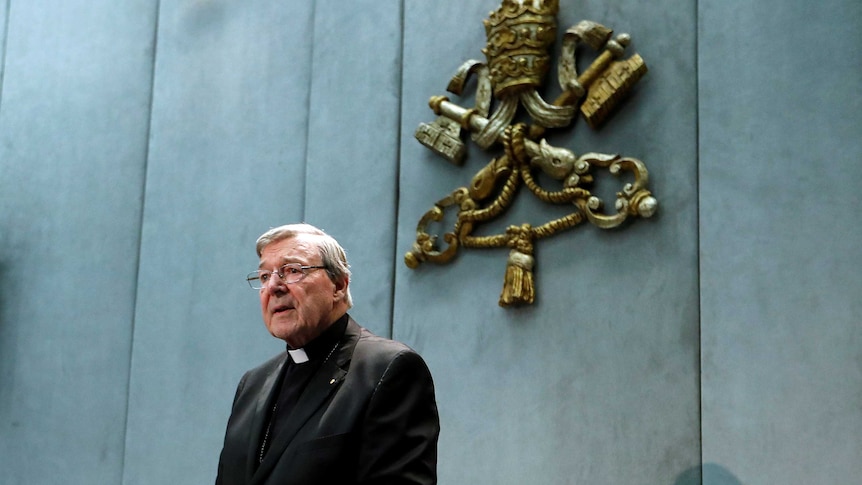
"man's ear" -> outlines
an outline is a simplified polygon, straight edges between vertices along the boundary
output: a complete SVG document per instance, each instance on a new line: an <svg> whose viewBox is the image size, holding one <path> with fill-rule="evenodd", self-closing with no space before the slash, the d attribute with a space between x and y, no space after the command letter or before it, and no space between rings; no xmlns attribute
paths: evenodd
<svg viewBox="0 0 862 485"><path fill-rule="evenodd" d="M335 290L334 295L339 301L344 299L349 283L349 277L345 276L343 278L334 282Z"/></svg>

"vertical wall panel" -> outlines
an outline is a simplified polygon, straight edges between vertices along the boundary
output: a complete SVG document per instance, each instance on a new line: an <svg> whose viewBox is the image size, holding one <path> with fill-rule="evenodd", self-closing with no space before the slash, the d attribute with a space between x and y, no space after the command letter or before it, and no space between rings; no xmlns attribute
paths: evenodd
<svg viewBox="0 0 862 485"><path fill-rule="evenodd" d="M862 100L860 52L862 4L853 0L833 0L815 3L763 1L701 2L700 33L701 198L703 339L703 459L748 485L834 483L858 483L862 472L862 302L861 250L862 230L853 216L860 206L859 181L862 176ZM727 483L705 473L705 484Z"/></svg>
<svg viewBox="0 0 862 485"><path fill-rule="evenodd" d="M3 483L56 484L119 483L121 475L129 358L136 273L156 7L150 1L65 1L3 2L3 16L9 15L0 117L0 383L0 466Z"/></svg>
<svg viewBox="0 0 862 485"><path fill-rule="evenodd" d="M398 136L400 87L401 15L400 1L340 1L329 0L315 2L314 56L309 119L306 220L321 227L338 239L347 250L353 273L351 291L355 304L349 313L362 324L380 335L389 335L391 317L394 243L397 205Z"/></svg>
<svg viewBox="0 0 862 485"><path fill-rule="evenodd" d="M396 336L416 342L428 359L437 384L441 412L440 483L673 483L699 464L698 325L697 293L695 11L692 2L560 2L559 32L585 18L633 35L632 51L643 55L651 71L601 131L593 132L579 119L573 129L549 133L549 142L580 154L590 151L617 153L642 159L650 167L651 185L662 206L653 220L638 220L610 232L586 224L536 244L537 301L533 307L506 310L497 306L505 272L506 250L461 250L456 260L447 266L424 265L414 272L398 264L395 314ZM474 173L501 150L471 150L464 167L454 167L412 139L417 123L435 119L427 105L428 96L441 94L458 65L469 58L481 59L485 41L482 21L500 2L406 2L399 242L401 254L410 249L418 219L437 200L469 182ZM534 201L528 191L520 191L515 207L497 223L476 230L477 234L499 233L507 224L527 222L538 225L565 212ZM553 71L543 92L551 100L559 91ZM609 177L604 188L611 194L620 187ZM582 69L596 56L585 48ZM468 107L472 98L449 96Z"/></svg>
<svg viewBox="0 0 862 485"><path fill-rule="evenodd" d="M161 1L152 126L132 367L125 483L212 483L235 387L243 372L285 348L268 334L261 320L257 294L243 279L258 266L253 244L259 234L281 221L301 218L302 212L312 6L311 2Z"/></svg>

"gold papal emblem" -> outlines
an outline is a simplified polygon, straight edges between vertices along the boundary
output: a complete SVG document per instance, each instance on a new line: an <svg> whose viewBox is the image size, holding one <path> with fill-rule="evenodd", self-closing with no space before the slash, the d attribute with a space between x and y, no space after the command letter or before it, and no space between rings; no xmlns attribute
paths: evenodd
<svg viewBox="0 0 862 485"><path fill-rule="evenodd" d="M568 149L552 146L542 137L548 129L570 126L579 110L591 128L598 128L613 111L618 102L648 70L642 58L637 54L623 58L631 37L624 33L612 38L613 31L593 21L582 21L565 31L558 63L558 79L563 93L552 104L545 101L537 91L551 67L550 49L557 36L556 19L559 8L558 0L503 0L499 9L490 13L484 23L487 41L483 51L487 61L469 60L460 66L446 89L459 97L471 75L476 77L475 107L465 108L442 96L432 96L429 105L438 117L433 123L422 123L414 134L421 143L453 163L461 164L466 152L461 131L469 131L474 142L484 150L502 144L503 155L493 159L474 176L469 186L458 188L438 202L418 222L416 240L404 259L408 267L417 268L421 262L448 263L460 248L510 248L500 306L534 303L533 255L536 242L587 221L603 229L617 227L630 217L652 217L658 204L648 189L648 171L641 160L608 154L588 153L578 156ZM510 225L503 234L484 236L472 235L475 227L504 215L522 185L545 203L573 206L571 213L538 226L528 224ZM628 170L635 179L616 194L615 212L605 214L603 201L590 192L596 167L606 169L616 176ZM447 247L441 249L438 236L427 233L430 223L443 221L444 213L449 208L458 212L454 227L442 237ZM576 56L582 43L600 54L582 74L577 72ZM560 182L554 191L541 187L534 175L539 170ZM521 108L532 123L512 123Z"/></svg>

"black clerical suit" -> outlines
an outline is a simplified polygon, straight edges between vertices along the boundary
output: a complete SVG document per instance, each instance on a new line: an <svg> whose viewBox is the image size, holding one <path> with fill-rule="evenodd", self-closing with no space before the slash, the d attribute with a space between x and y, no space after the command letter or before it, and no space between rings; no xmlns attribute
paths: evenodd
<svg viewBox="0 0 862 485"><path fill-rule="evenodd" d="M306 347L316 350L307 364L292 363L286 351L245 374L239 383L228 423L218 469L217 485L245 485L436 484L436 448L439 426L432 379L425 363L418 354L403 344L376 336L346 315ZM296 378L292 366L302 370ZM336 342L331 347L320 343Z"/></svg>

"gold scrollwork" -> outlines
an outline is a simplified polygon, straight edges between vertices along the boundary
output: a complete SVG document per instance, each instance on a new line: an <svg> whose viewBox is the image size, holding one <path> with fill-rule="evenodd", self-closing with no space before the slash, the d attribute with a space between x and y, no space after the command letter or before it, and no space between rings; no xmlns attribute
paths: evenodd
<svg viewBox="0 0 862 485"><path fill-rule="evenodd" d="M446 263L452 260L460 248L510 248L506 273L499 304L505 307L535 302L534 275L534 243L587 221L602 229L617 227L631 217L651 217L657 209L657 202L648 189L648 172L644 163L637 159L589 152L578 157L569 149L552 146L542 137L547 129L568 126L573 120L578 107L590 127L596 128L604 122L618 102L646 72L646 65L638 54L620 60L630 42L628 34L622 34L613 39L611 30L595 22L583 21L567 30L558 64L558 80L564 92L552 103L545 102L537 92L550 65L548 51L556 35L557 0L503 0L501 7L485 20L487 63L471 60L460 65L447 88L459 96L470 76L478 76L475 108L463 108L443 96L433 96L428 104L439 118L431 124L422 123L415 134L419 141L453 163L460 164L466 152L461 136L462 129L469 131L474 141L484 149L498 143L503 146L504 154L492 160L475 175L468 187L460 187L439 201L418 221L416 240L404 259L408 267L416 268L423 262ZM572 205L571 213L537 226L528 224L512 225L501 235L473 236L475 226L499 218L511 205L522 184L542 202L559 205ZM587 188L594 183L593 171L602 167L616 176L629 172L634 180L617 192L613 213L604 213L604 202ZM453 229L442 236L447 247L441 249L437 236L429 232L429 224L442 222L446 210L454 210L457 214ZM583 73L577 74L576 51L582 43L601 53ZM550 191L540 186L534 174L537 170L562 183L562 189ZM512 123L519 107L523 107L533 122L529 125ZM496 109L491 111L492 95L497 101Z"/></svg>

